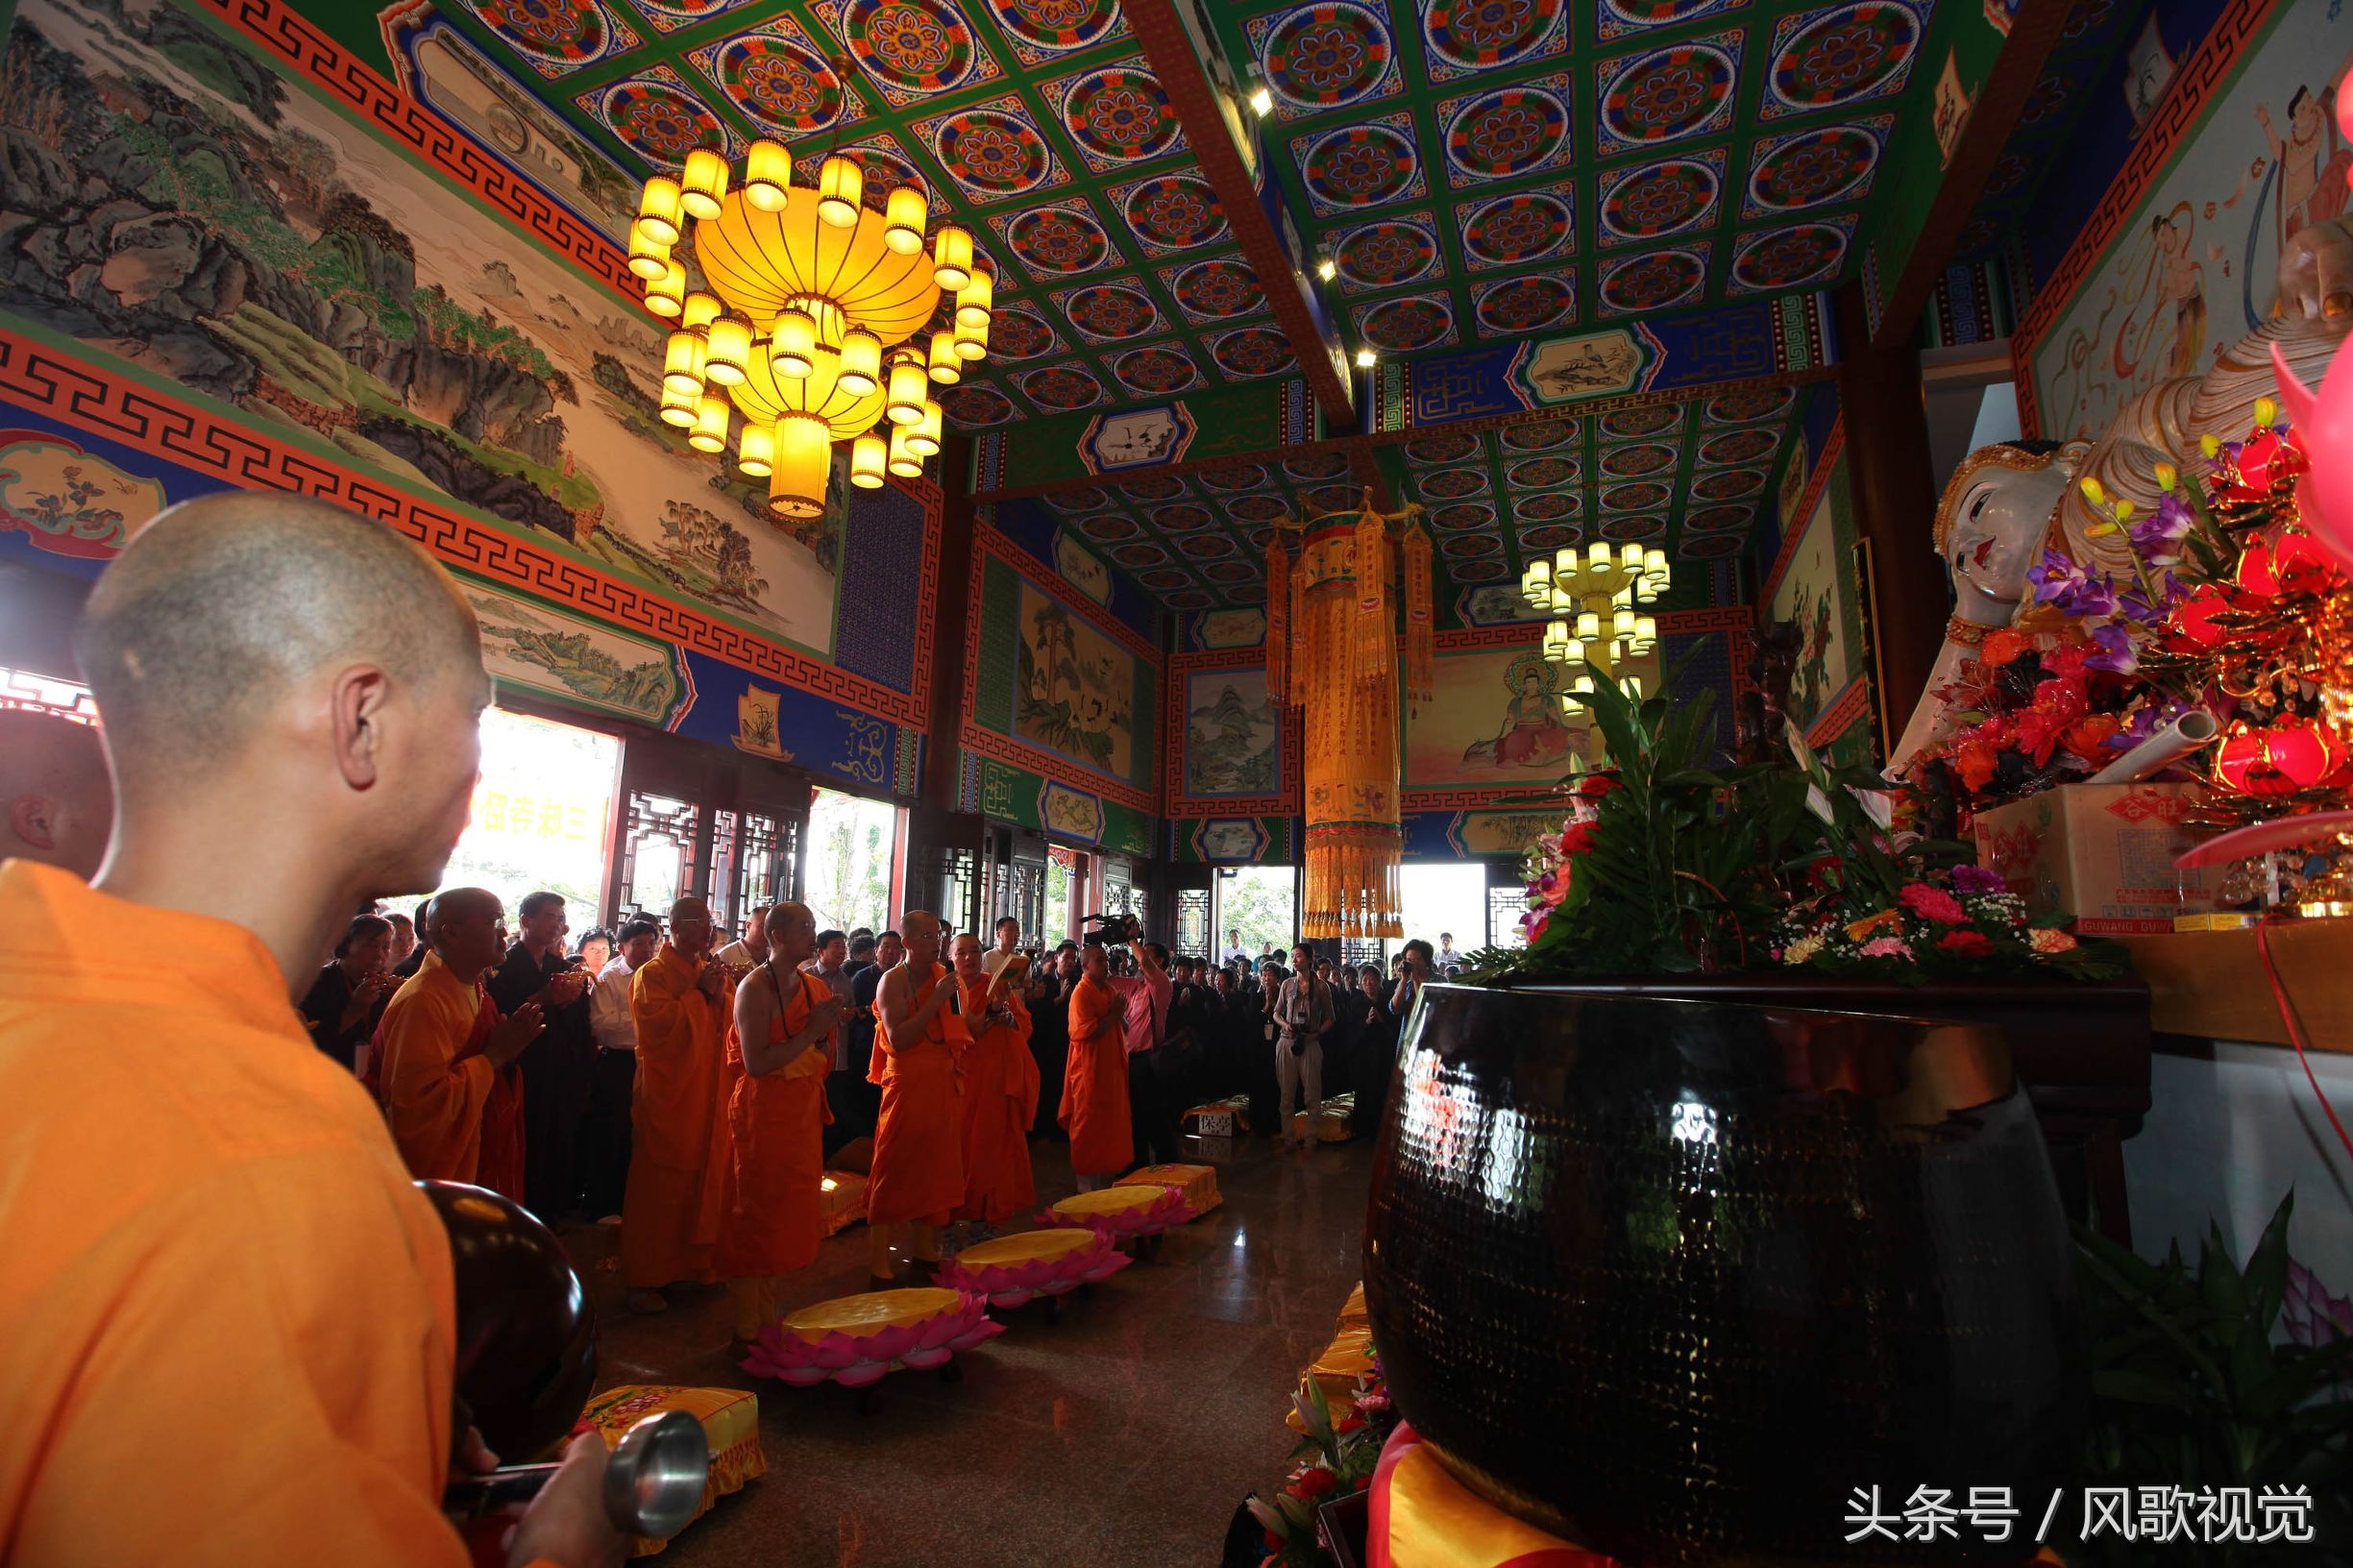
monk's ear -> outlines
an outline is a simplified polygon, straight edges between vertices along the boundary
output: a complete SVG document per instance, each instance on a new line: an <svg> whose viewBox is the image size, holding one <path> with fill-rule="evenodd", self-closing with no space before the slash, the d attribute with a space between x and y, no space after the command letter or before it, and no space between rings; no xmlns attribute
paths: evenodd
<svg viewBox="0 0 2353 1568"><path fill-rule="evenodd" d="M27 793L18 796L9 803L8 816L10 827L19 841L32 847L46 850L55 849L55 801L39 794Z"/></svg>
<svg viewBox="0 0 2353 1568"><path fill-rule="evenodd" d="M390 699L390 682L384 671L373 665L355 665L337 674L330 695L330 710L336 765L348 788L362 792L375 787L386 762L388 740L386 728Z"/></svg>

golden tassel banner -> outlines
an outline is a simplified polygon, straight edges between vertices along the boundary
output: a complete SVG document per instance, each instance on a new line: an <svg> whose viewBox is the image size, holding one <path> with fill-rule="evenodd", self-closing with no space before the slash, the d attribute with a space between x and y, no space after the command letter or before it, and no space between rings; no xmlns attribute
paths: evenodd
<svg viewBox="0 0 2353 1568"><path fill-rule="evenodd" d="M1403 542L1407 651L1405 686L1409 700L1416 705L1433 699L1434 677L1434 627L1431 541L1417 518L1408 524Z"/></svg>
<svg viewBox="0 0 2353 1568"><path fill-rule="evenodd" d="M1388 598L1389 559L1385 519L1372 508L1369 491L1354 532L1351 568L1355 591L1352 667L1348 675L1355 680L1390 680L1394 678L1395 646L1394 619Z"/></svg>
<svg viewBox="0 0 2353 1568"><path fill-rule="evenodd" d="M1303 713L1306 839L1306 894L1300 928L1310 938L1367 938L1403 935L1399 871L1402 850L1398 799L1398 709L1394 623L1384 614L1379 655L1365 656L1364 587L1375 572L1385 579L1387 542L1384 520L1369 511L1356 521L1336 523L1311 532L1289 580L1297 608L1291 619L1290 682L1294 703ZM1385 579L1379 588L1385 613L1388 600Z"/></svg>
<svg viewBox="0 0 2353 1568"><path fill-rule="evenodd" d="M1266 591L1265 678L1270 696L1279 704L1287 698L1289 625L1290 576L1288 556L1282 528L1270 530L1266 560Z"/></svg>

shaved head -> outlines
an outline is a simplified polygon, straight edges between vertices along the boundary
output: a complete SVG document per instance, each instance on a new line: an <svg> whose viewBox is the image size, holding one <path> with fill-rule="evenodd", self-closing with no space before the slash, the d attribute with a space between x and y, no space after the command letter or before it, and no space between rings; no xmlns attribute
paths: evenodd
<svg viewBox="0 0 2353 1568"><path fill-rule="evenodd" d="M816 921L814 914L804 903L786 901L775 905L765 913L764 932L774 957L787 964L797 966L811 956L816 946Z"/></svg>
<svg viewBox="0 0 2353 1568"><path fill-rule="evenodd" d="M202 770L236 754L289 687L341 662L369 661L417 682L479 672L479 638L475 617L453 582L420 547L371 519L307 498L240 490L208 496L168 508L135 537L100 578L87 602L75 646L105 720L118 772Z"/></svg>
<svg viewBox="0 0 2353 1568"><path fill-rule="evenodd" d="M102 743L95 728L37 709L0 709L0 859L22 858L58 866L86 880L95 873L103 858L113 815L113 799Z"/></svg>
<svg viewBox="0 0 2353 1568"><path fill-rule="evenodd" d="M691 959L700 959L710 950L714 933L706 902L700 898L684 897L674 900L669 911L670 943L677 952Z"/></svg>

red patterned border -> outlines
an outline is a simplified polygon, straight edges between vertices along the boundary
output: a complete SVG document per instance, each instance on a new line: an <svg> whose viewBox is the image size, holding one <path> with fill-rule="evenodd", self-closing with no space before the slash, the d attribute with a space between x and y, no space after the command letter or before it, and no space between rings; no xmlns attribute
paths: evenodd
<svg viewBox="0 0 2353 1568"><path fill-rule="evenodd" d="M1159 810L1154 792L983 726L976 722L987 562L991 557L1002 561L1152 667L1156 690L1165 697L1164 661L1158 650L1074 587L1060 578L993 526L976 521L972 528L973 555L964 652L964 715L959 737L964 749L1024 769L1048 780L1155 816Z"/></svg>
<svg viewBox="0 0 2353 1568"><path fill-rule="evenodd" d="M210 10L385 135L500 212L554 254L570 260L635 306L643 302L643 289L627 271L625 255L602 234L550 199L540 189L476 146L437 114L409 97L281 0L204 0Z"/></svg>
<svg viewBox="0 0 2353 1568"><path fill-rule="evenodd" d="M2033 355L2103 254L2186 138L2197 129L2209 101L2219 92L2273 12L2278 0L2230 0L2195 52L2179 68L2148 122L2141 130L2125 160L2060 260L2020 318L2013 335L2022 432L2026 439L2043 437L2033 369Z"/></svg>
<svg viewBox="0 0 2353 1568"><path fill-rule="evenodd" d="M1807 744L1812 747L1826 746L1839 738L1856 722L1865 718L1869 704L1869 676L1859 674L1816 717L1806 733Z"/></svg>
<svg viewBox="0 0 2353 1568"><path fill-rule="evenodd" d="M936 486L908 487L926 506L926 545L914 693L900 693L603 573L529 538L512 535L370 476L56 351L0 326L0 395L60 420L234 485L314 497L380 520L422 543L443 559L623 626L674 642L873 715L920 729L928 714L933 661L930 652L941 499Z"/></svg>
<svg viewBox="0 0 2353 1568"><path fill-rule="evenodd" d="M1767 614L1780 580L1792 561L1828 479L1831 470L1842 453L1845 440L1842 412L1837 418L1803 492L1794 519L1780 540L1776 558L1757 596L1753 613L1757 618Z"/></svg>

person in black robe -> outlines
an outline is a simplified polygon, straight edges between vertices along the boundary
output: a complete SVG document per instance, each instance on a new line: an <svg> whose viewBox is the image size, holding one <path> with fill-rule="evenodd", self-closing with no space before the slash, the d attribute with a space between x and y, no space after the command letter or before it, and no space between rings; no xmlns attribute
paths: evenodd
<svg viewBox="0 0 2353 1568"><path fill-rule="evenodd" d="M388 921L369 913L355 917L334 947L332 960L323 968L302 999L299 1009L313 1043L346 1068L355 1070L356 1051L369 1041L398 983L387 968L393 929Z"/></svg>
<svg viewBox="0 0 2353 1568"><path fill-rule="evenodd" d="M486 991L502 1017L511 1017L527 1001L541 1004L545 1029L525 1050L519 1062L524 1083L525 1154L525 1207L551 1226L581 1205L584 1174L580 1154L580 1131L595 1090L598 1053L591 1023L590 980L565 950L564 938L569 929L564 897L541 890L525 895L518 906L519 937L499 966L483 976Z"/></svg>

